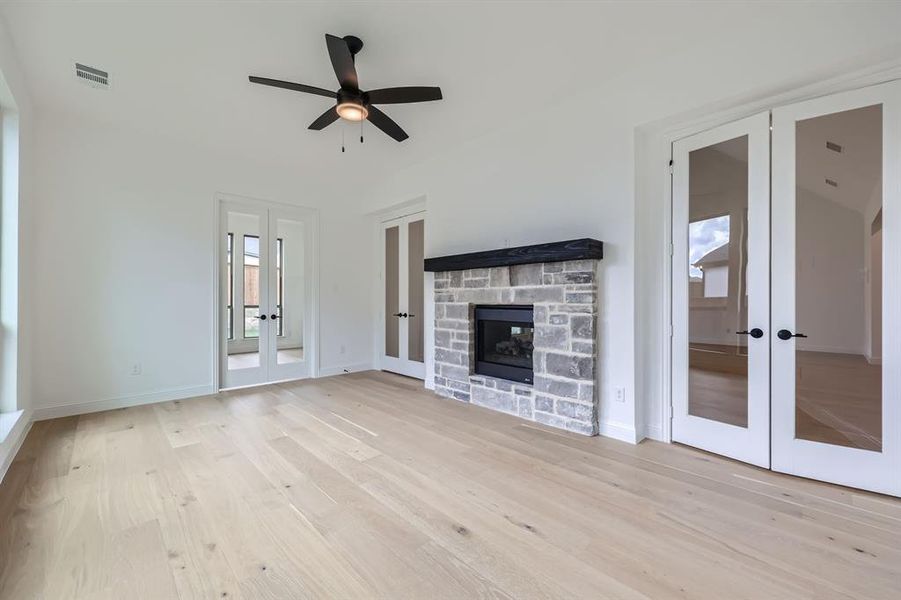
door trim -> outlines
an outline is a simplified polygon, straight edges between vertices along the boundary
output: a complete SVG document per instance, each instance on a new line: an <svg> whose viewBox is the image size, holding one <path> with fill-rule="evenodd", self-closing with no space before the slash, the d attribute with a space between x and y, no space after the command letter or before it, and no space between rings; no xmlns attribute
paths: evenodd
<svg viewBox="0 0 901 600"><path fill-rule="evenodd" d="M222 340L220 334L222 287L226 278L225 247L220 235L224 204L243 205L260 209L284 209L303 212L310 219L311 259L310 285L311 289L310 357L308 378L318 378L320 374L320 339L320 214L318 209L294 204L266 200L223 192L218 192L213 195L212 214L214 226L211 243L212 305L210 328L210 335L213 340L211 362L212 390L222 390Z"/></svg>

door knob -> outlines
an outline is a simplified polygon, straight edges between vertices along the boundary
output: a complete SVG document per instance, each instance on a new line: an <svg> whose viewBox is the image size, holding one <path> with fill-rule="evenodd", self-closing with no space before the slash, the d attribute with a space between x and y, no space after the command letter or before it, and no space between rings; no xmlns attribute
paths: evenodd
<svg viewBox="0 0 901 600"><path fill-rule="evenodd" d="M275 320L279 318L280 317L276 314L271 314L270 317L270 319Z"/></svg>
<svg viewBox="0 0 901 600"><path fill-rule="evenodd" d="M395 313L391 316L400 317L404 316L404 314L402 313Z"/></svg>
<svg viewBox="0 0 901 600"><path fill-rule="evenodd" d="M786 329L780 329L777 333L777 337L782 340L786 341L794 337L803 338L807 338L808 336L802 333L793 333Z"/></svg>
<svg viewBox="0 0 901 600"><path fill-rule="evenodd" d="M407 313L402 313L402 315L401 316L405 318L409 316L408 315Z"/></svg>
<svg viewBox="0 0 901 600"><path fill-rule="evenodd" d="M258 315L258 317L261 320L266 320L267 318L268 317L264 314Z"/></svg>
<svg viewBox="0 0 901 600"><path fill-rule="evenodd" d="M762 329L758 328L754 328L750 330L740 331L735 332L738 335L749 335L753 338L758 339L763 337L764 333Z"/></svg>

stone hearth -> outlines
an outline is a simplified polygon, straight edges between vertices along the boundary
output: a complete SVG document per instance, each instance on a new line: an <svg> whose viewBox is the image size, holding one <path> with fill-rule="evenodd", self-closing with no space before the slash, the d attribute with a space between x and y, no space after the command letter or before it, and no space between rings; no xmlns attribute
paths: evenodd
<svg viewBox="0 0 901 600"><path fill-rule="evenodd" d="M435 391L440 395L519 416L529 420L587 435L598 434L598 395L595 382L597 354L597 259L578 260L435 272ZM475 305L512 305L534 305L534 384L530 385L474 374L475 339L473 314Z"/></svg>

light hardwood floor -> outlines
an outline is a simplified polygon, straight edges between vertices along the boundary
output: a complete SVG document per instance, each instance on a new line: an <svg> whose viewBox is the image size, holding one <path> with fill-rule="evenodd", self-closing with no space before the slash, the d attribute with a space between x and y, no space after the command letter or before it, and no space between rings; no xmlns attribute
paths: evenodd
<svg viewBox="0 0 901 600"><path fill-rule="evenodd" d="M663 598L759 599L898 598L901 587L901 501L776 474L679 446L646 441L638 446L547 429L512 417L437 397L419 389L420 383L393 375L369 372L36 423L0 490L0 599L128 598L413 598L417 599L512 598Z"/></svg>

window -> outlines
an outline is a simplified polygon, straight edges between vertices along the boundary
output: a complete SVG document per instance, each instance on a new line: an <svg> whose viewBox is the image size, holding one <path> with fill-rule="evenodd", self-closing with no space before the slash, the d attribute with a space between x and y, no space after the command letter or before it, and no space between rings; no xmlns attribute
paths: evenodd
<svg viewBox="0 0 901 600"><path fill-rule="evenodd" d="M689 223L689 283L692 297L723 298L728 297L730 222L729 214Z"/></svg>
<svg viewBox="0 0 901 600"><path fill-rule="evenodd" d="M227 236L227 323L227 340L234 340L234 325L233 304L234 282L232 258L234 233L228 233Z"/></svg>
<svg viewBox="0 0 901 600"><path fill-rule="evenodd" d="M259 277L260 263L259 236L244 235L244 284L243 288L244 310L244 338L259 338L259 294L260 286Z"/></svg>

